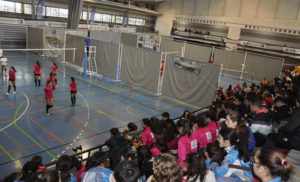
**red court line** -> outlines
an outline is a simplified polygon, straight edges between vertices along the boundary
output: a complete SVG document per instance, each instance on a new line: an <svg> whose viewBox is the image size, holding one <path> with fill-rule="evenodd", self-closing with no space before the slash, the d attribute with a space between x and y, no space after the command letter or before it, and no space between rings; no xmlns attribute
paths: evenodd
<svg viewBox="0 0 300 182"><path fill-rule="evenodd" d="M59 109L56 111L63 111L70 110L75 108L79 108L83 106L84 105L77 105L74 107L68 107L63 109ZM39 114L33 115L28 115L33 118L34 117L45 115L45 109L41 110L40 110L36 112L33 113L44 112ZM25 115L27 115L26 113Z"/></svg>
<svg viewBox="0 0 300 182"><path fill-rule="evenodd" d="M11 122L14 120L8 120L6 121L1 121L0 124Z"/></svg>
<svg viewBox="0 0 300 182"><path fill-rule="evenodd" d="M114 116L115 114L119 114L127 112L126 108L125 110L123 110L111 113L106 115L102 115L98 117L87 119L89 120L79 121L80 123L93 120L97 119L101 119L106 117L109 116ZM129 110L129 111L141 108L155 104L158 102L160 101L158 101L150 104L146 104L141 106L131 107ZM155 109L150 109L153 110ZM100 106L99 108L101 108Z"/></svg>
<svg viewBox="0 0 300 182"><path fill-rule="evenodd" d="M18 148L8 151L10 153L21 151L21 150L30 148L38 145L34 144L30 144L32 145L25 146L22 148ZM46 141L47 142L55 141L56 139L57 138L53 138ZM6 153L4 152L2 153L0 153L0 156L6 155Z"/></svg>
<svg viewBox="0 0 300 182"><path fill-rule="evenodd" d="M64 144L67 144L65 142L51 132L45 128L37 122L31 118L29 118L29 119L42 129L55 138L59 141Z"/></svg>
<svg viewBox="0 0 300 182"><path fill-rule="evenodd" d="M79 124L76 122L72 120L66 116L60 113L54 109L51 109L59 115L62 116L62 117L70 122L75 125L79 127L83 130L91 134L101 140L104 141L105 139L97 135L93 132L89 130L84 127L83 127ZM43 104L37 99L31 96L30 96L31 98L42 105L45 105Z"/></svg>
<svg viewBox="0 0 300 182"><path fill-rule="evenodd" d="M10 107L14 109L15 108L17 107L15 105L11 103L6 99L1 96L0 95L0 99L7 103Z"/></svg>
<svg viewBox="0 0 300 182"><path fill-rule="evenodd" d="M120 104L124 102L130 98L132 94L132 88L130 85L130 92L127 97L123 99L117 103L112 105L101 107L99 108L111 108ZM73 116L75 115L84 114L82 113L87 113L87 109L86 111L84 111L72 114ZM89 111L94 111L100 109L98 108L94 108L96 109L92 109Z"/></svg>

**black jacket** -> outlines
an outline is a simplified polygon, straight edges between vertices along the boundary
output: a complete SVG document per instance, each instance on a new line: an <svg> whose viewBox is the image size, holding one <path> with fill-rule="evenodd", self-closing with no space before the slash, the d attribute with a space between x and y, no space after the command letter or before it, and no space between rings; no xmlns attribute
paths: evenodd
<svg viewBox="0 0 300 182"><path fill-rule="evenodd" d="M279 129L279 134L280 134L288 138L288 142L290 143L292 149L300 150L300 107L299 107L292 113L291 118L288 124L287 125L280 128Z"/></svg>
<svg viewBox="0 0 300 182"><path fill-rule="evenodd" d="M118 164L121 158L121 156L128 153L127 140L126 142L125 138L120 135L118 135L114 137L105 142L109 149L108 154L112 162L112 167L114 168L115 165Z"/></svg>

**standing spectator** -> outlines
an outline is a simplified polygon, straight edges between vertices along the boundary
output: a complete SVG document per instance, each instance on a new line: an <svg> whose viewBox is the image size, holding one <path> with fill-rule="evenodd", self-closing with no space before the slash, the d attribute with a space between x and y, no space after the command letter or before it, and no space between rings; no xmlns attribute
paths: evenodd
<svg viewBox="0 0 300 182"><path fill-rule="evenodd" d="M112 164L112 168L113 168L120 162L121 158L121 156L127 154L128 152L127 142L124 137L122 137L118 129L119 128L113 128L111 129L110 130L111 135L110 139L105 142L105 145L107 145L109 149L108 154L111 160Z"/></svg>

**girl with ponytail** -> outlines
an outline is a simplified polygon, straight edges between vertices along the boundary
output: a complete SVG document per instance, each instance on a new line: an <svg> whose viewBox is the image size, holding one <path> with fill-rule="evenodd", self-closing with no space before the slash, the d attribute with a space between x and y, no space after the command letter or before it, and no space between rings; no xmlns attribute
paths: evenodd
<svg viewBox="0 0 300 182"><path fill-rule="evenodd" d="M253 181L253 177L251 172L246 170L239 169L240 167L250 169L250 160L248 151L245 146L240 141L235 129L229 128L222 128L217 138L220 147L225 149L227 153L222 163L222 166L212 167L212 171L213 171L216 177L230 177L234 178L239 181ZM230 166L230 165L234 165L235 167Z"/></svg>
<svg viewBox="0 0 300 182"><path fill-rule="evenodd" d="M57 169L59 173L59 177L61 182L77 182L77 180L75 176L70 173L70 170L71 172L73 166L73 162L71 157L67 155L62 155L58 160L57 165Z"/></svg>
<svg viewBox="0 0 300 182"><path fill-rule="evenodd" d="M76 102L77 85L77 82L76 82L74 77L71 77L71 81L69 85L69 89L71 97L71 100L72 106L75 106Z"/></svg>
<svg viewBox="0 0 300 182"><path fill-rule="evenodd" d="M33 70L35 78L35 83L36 87L39 86L40 88L40 83L41 83L40 79L42 72L42 68L39 61L38 60L34 66Z"/></svg>
<svg viewBox="0 0 300 182"><path fill-rule="evenodd" d="M14 89L13 95L14 94L16 94L16 75L15 75L17 71L16 70L12 65L10 68L9 75L8 90L6 94L8 97L11 87L12 84Z"/></svg>
<svg viewBox="0 0 300 182"><path fill-rule="evenodd" d="M251 161L253 166L253 170L256 176L260 178L262 182L275 182L288 181L291 173L293 172L293 165L285 159L283 154L277 149L268 147L265 147L260 149L255 153L254 160Z"/></svg>

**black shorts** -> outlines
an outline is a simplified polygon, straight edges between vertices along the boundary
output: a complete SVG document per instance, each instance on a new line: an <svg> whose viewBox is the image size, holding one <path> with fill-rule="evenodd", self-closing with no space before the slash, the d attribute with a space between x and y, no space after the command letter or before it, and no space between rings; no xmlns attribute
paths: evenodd
<svg viewBox="0 0 300 182"><path fill-rule="evenodd" d="M78 92L76 91L71 91L72 94L76 94Z"/></svg>
<svg viewBox="0 0 300 182"><path fill-rule="evenodd" d="M14 79L9 79L9 81L14 82L16 80Z"/></svg>
<svg viewBox="0 0 300 182"><path fill-rule="evenodd" d="M33 74L36 76L41 76L41 74Z"/></svg>

